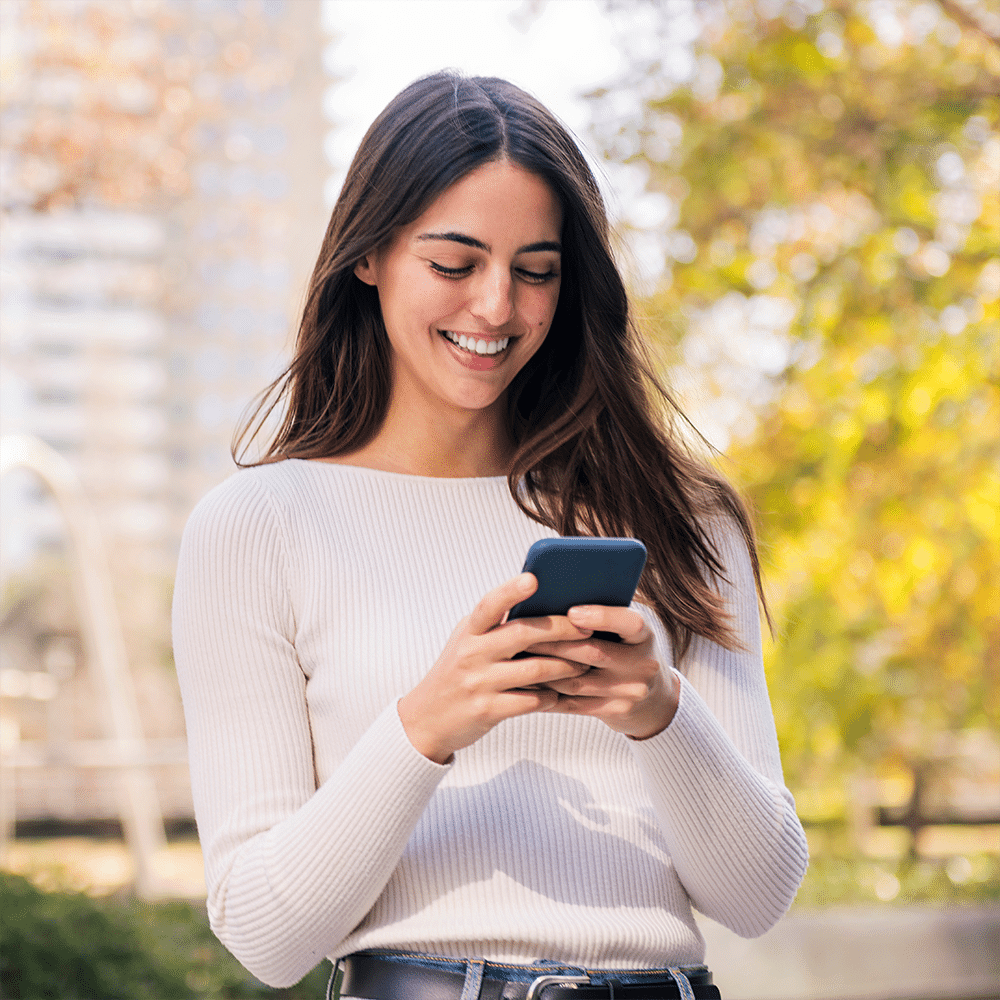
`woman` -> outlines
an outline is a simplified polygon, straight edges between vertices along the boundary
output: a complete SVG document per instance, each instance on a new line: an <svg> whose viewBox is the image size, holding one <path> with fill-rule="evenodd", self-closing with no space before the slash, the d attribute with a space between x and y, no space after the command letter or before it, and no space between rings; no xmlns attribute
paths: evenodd
<svg viewBox="0 0 1000 1000"><path fill-rule="evenodd" d="M760 657L757 563L748 518L731 487L688 455L667 428L665 398L641 358L597 185L573 140L540 103L505 81L440 74L415 82L392 101L363 139L332 216L308 295L294 359L255 427L284 399L285 413L260 462L229 479L200 502L184 535L175 600L175 650L187 717L194 794L214 931L252 972L274 986L292 984L324 957L345 957L344 995L382 998L719 996L702 964L705 949L691 905L746 937L766 931L789 906L806 867L806 846L781 769ZM506 611L536 588L532 575L516 573L531 542L557 534L635 535L650 552L637 606L573 608L567 616L506 622ZM597 631L617 632L620 644L593 638Z"/></svg>

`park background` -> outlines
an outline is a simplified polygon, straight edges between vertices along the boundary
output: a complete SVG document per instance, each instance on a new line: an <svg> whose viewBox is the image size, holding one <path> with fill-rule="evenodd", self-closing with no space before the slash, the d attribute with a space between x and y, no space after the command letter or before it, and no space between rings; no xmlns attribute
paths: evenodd
<svg viewBox="0 0 1000 1000"><path fill-rule="evenodd" d="M811 842L811 871L786 924L752 945L705 929L726 997L990 997L1000 988L1000 522L1000 6L988 0L607 0L439 0L5 0L0 6L0 349L3 433L3 662L0 674L4 895L0 902L0 988L5 996L318 996L320 973L291 992L256 985L215 949L199 915L200 861L191 823L180 707L168 644L171 573L183 522L197 498L232 471L228 442L241 411L282 366L330 204L364 128L393 94L417 75L447 66L512 78L554 108L585 146L616 220L620 254L654 350L701 439L756 507L773 631L766 662L786 774ZM73 586L77 549L49 487L55 479L84 504L100 533L141 744L124 750ZM120 793L149 777L166 834L145 860L123 842L131 821ZM935 984L919 970L948 953Z"/></svg>

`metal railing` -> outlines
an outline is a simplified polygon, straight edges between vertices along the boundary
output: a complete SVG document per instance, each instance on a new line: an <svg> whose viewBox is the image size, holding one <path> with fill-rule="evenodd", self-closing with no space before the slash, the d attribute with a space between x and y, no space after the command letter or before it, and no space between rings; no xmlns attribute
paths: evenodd
<svg viewBox="0 0 1000 1000"><path fill-rule="evenodd" d="M110 768L119 771L116 782L123 833L134 860L136 891L145 898L159 895L153 859L166 845L163 820L151 767L156 764L184 761L183 741L173 740L150 742L144 738L103 536L75 470L63 456L37 438L14 434L0 439L0 475L19 467L32 471L47 485L56 500L67 529L73 589L88 666L95 671L106 709L107 740L61 742L58 753L37 742L23 743L15 735L0 752L0 790L3 794L1 837L14 819L11 773L24 767L58 766Z"/></svg>

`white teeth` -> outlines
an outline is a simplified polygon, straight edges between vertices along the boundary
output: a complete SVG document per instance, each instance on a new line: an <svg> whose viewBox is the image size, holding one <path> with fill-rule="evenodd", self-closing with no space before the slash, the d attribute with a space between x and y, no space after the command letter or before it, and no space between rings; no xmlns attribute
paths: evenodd
<svg viewBox="0 0 1000 1000"><path fill-rule="evenodd" d="M511 338L507 337L496 340L479 339L462 334L457 334L451 331L443 330L444 336L461 348L479 355L491 355L499 353L505 350L509 344Z"/></svg>

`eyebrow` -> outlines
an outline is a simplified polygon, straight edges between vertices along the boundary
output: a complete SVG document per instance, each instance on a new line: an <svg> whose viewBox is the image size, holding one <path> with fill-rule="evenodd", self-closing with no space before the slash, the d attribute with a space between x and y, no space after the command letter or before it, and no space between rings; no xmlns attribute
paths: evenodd
<svg viewBox="0 0 1000 1000"><path fill-rule="evenodd" d="M455 232L445 232L443 233L428 233L420 234L416 238L421 241L448 241L488 252L492 250L489 244L470 236ZM558 241L540 241L519 248L517 253L528 253L548 251L561 252L562 248Z"/></svg>

